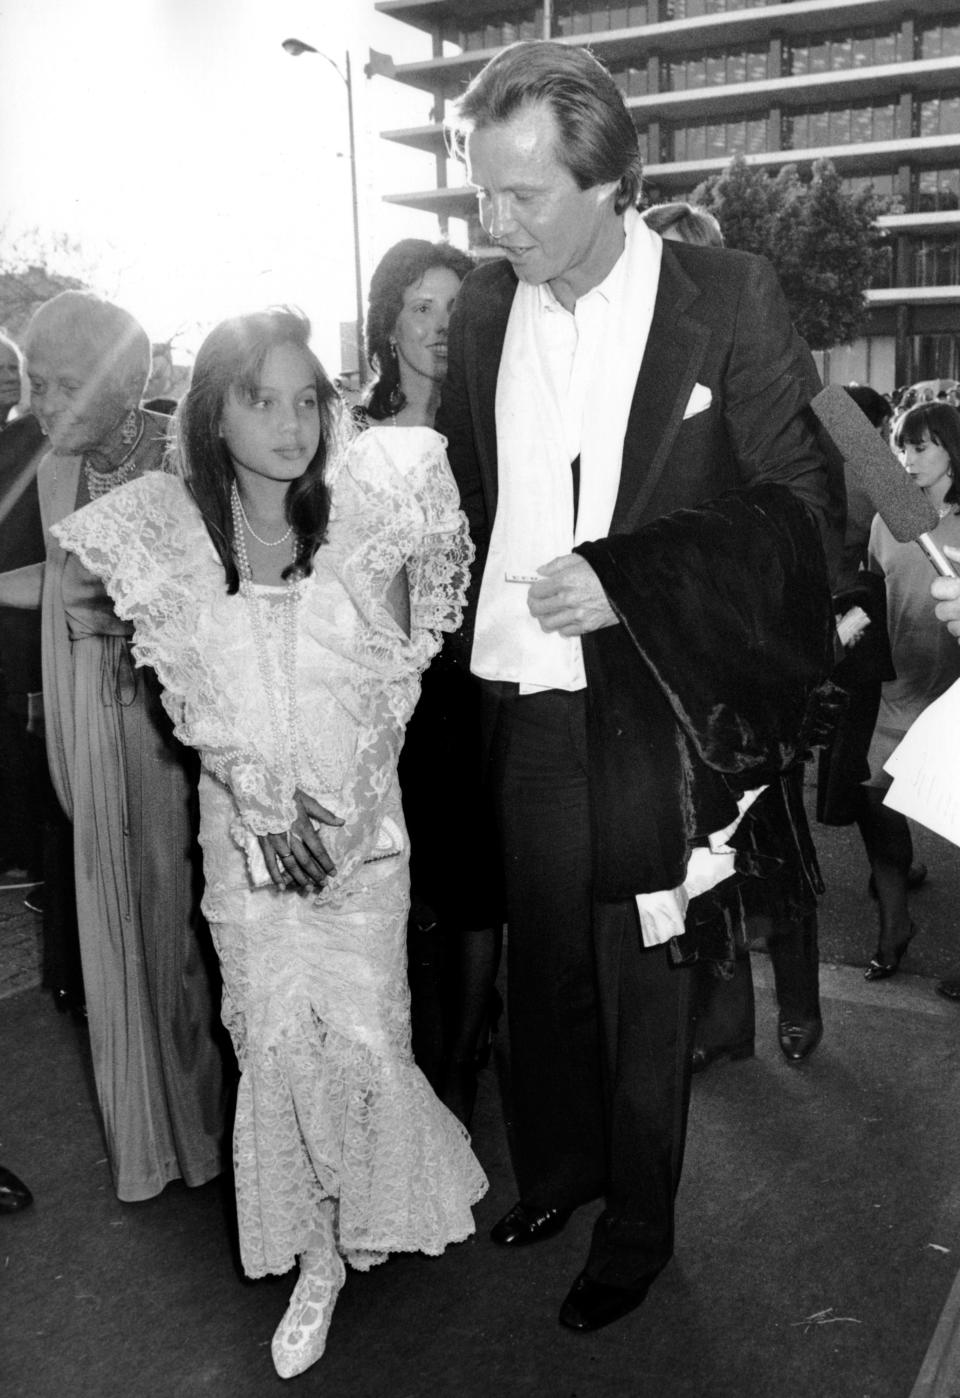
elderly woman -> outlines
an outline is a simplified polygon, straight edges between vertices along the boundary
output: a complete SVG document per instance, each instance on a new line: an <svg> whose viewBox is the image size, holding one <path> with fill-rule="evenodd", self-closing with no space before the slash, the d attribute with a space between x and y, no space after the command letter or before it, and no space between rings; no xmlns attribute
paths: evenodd
<svg viewBox="0 0 960 1398"><path fill-rule="evenodd" d="M151 363L148 335L129 313L89 293L66 291L39 307L27 328L24 345L33 408L51 443L38 471L40 506L47 537L46 561L0 575L0 605L42 608L43 688L48 753L55 790L73 826L78 921L94 1074L116 1192L124 1202L150 1198L176 1177L197 1186L220 1171L224 1089L219 1051L211 1036L214 1012L197 930L191 813L193 790L188 756L172 737L152 672L135 671L130 655L131 625L119 620L101 583L57 545L49 527L119 484L162 466L165 420L138 408Z"/></svg>

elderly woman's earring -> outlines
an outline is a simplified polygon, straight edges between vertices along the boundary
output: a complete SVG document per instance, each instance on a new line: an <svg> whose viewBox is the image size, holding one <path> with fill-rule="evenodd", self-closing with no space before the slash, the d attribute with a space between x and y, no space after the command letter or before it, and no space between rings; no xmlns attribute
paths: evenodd
<svg viewBox="0 0 960 1398"><path fill-rule="evenodd" d="M392 337L389 341L390 352L394 360L396 361L398 357L396 341Z"/></svg>
<svg viewBox="0 0 960 1398"><path fill-rule="evenodd" d="M121 440L124 447L130 447L136 442L140 428L140 420L139 413L136 408L132 408L125 419L121 429Z"/></svg>

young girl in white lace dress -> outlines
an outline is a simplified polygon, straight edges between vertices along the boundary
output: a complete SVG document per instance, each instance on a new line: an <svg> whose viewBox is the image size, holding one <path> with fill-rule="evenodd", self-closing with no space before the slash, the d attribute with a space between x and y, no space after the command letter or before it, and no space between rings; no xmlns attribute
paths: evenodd
<svg viewBox="0 0 960 1398"><path fill-rule="evenodd" d="M320 1357L347 1262L362 1271L394 1251L438 1252L473 1232L471 1208L487 1185L462 1126L436 1099L411 1058L404 946L408 898L408 853L396 775L397 758L422 673L445 631L458 627L472 549L439 435L428 429L373 428L352 440L336 396L307 343L309 324L293 312L268 312L223 322L205 340L178 419L178 474L153 473L111 493L56 526L61 544L104 580L120 616L134 621L136 658L156 668L178 737L202 753L201 828L206 887L203 907L217 945L224 981L223 1012L241 1067L233 1151L242 1260L248 1276L284 1272L299 1258L300 1276L271 1346L277 1372L288 1378Z"/></svg>

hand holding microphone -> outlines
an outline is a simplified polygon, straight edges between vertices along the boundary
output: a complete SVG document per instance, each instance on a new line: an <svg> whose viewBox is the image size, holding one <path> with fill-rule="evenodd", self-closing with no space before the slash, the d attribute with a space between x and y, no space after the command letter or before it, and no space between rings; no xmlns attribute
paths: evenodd
<svg viewBox="0 0 960 1398"><path fill-rule="evenodd" d="M940 621L944 622L951 634L960 639L960 578L938 577L931 584L931 594L937 602L934 613ZM945 545L944 552L952 562L960 564L960 550Z"/></svg>
<svg viewBox="0 0 960 1398"><path fill-rule="evenodd" d="M811 406L849 466L861 488L898 542L917 541L942 578L957 579L958 575L948 557L929 535L939 522L938 511L902 468L869 421L841 386L831 384L812 400ZM950 550L954 560L960 562L955 550Z"/></svg>

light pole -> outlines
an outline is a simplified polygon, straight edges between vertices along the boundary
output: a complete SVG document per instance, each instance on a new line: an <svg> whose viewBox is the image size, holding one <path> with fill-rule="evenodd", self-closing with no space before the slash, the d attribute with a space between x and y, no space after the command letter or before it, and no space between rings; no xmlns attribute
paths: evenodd
<svg viewBox="0 0 960 1398"><path fill-rule="evenodd" d="M347 99L353 227L355 291L356 304L355 308L358 372L359 386L363 387L367 381L368 373L364 344L364 302L361 261L357 172L352 81L349 50L345 52L345 63L344 70L327 54L296 38L288 38L281 43L283 50L292 56L297 57L304 53L312 53L326 60L345 84Z"/></svg>

